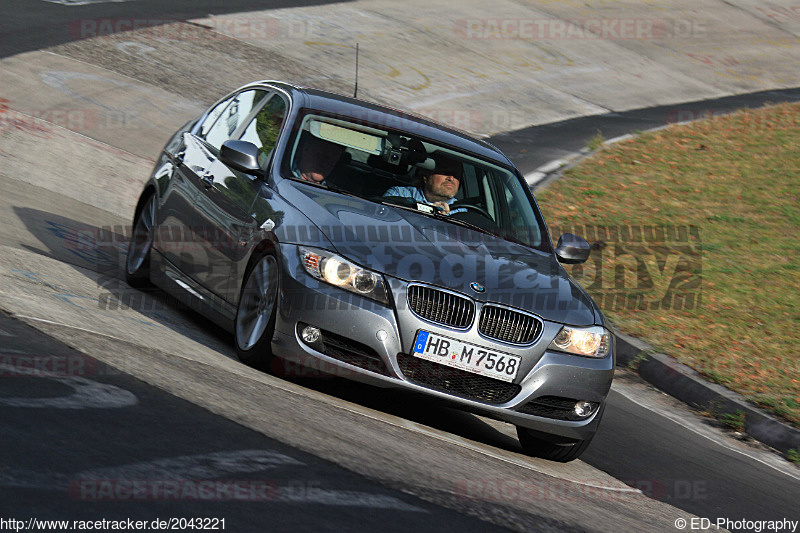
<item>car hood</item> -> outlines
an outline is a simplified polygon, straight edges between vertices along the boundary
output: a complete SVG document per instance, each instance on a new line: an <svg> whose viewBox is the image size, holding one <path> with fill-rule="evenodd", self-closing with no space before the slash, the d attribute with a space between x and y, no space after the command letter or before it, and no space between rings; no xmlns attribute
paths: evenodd
<svg viewBox="0 0 800 533"><path fill-rule="evenodd" d="M318 188L306 187L303 195L312 201L306 206L298 205L327 238L341 255L363 266L401 280L427 283L463 293L478 301L494 302L530 311L548 320L575 325L596 324L595 306L587 294L568 276L553 254L536 251L500 238L412 211L367 201Z"/></svg>

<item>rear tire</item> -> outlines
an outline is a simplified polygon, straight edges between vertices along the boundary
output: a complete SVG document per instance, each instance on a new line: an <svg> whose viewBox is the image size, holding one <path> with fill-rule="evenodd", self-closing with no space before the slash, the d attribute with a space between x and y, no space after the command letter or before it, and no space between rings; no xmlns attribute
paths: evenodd
<svg viewBox="0 0 800 533"><path fill-rule="evenodd" d="M279 269L275 255L264 254L252 262L246 273L239 300L234 326L235 348L240 361L259 370L267 370L273 358L271 344L276 322Z"/></svg>
<svg viewBox="0 0 800 533"><path fill-rule="evenodd" d="M150 277L150 267L151 253L155 232L156 208L156 198L154 194L150 194L145 200L134 221L131 237L126 257L125 272L126 281L131 286L137 288L147 288L151 286Z"/></svg>

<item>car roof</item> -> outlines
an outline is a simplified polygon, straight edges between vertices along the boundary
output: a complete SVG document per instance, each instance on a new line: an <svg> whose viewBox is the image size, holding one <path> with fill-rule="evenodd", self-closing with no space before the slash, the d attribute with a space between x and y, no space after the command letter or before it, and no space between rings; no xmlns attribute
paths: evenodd
<svg viewBox="0 0 800 533"><path fill-rule="evenodd" d="M370 102L328 91L269 80L258 83L276 86L290 94L297 107L334 114L369 124L408 133L458 149L492 161L504 166L515 168L507 156L489 143L472 137L466 133L413 113Z"/></svg>

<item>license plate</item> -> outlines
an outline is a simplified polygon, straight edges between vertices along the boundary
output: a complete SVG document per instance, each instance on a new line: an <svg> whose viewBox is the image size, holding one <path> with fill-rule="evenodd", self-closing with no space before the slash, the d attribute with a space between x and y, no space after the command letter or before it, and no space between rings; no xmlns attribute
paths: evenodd
<svg viewBox="0 0 800 533"><path fill-rule="evenodd" d="M412 354L417 357L469 372L504 381L511 382L516 378L522 357L493 350L429 332L420 329L415 340Z"/></svg>

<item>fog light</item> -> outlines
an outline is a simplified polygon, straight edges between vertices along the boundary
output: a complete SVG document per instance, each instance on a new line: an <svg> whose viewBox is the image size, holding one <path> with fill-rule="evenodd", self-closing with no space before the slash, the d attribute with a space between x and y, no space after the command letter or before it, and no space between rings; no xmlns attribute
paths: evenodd
<svg viewBox="0 0 800 533"><path fill-rule="evenodd" d="M320 329L312 326L305 326L302 331L301 334L303 341L309 344L313 344L319 340L321 336L321 332Z"/></svg>
<svg viewBox="0 0 800 533"><path fill-rule="evenodd" d="M596 408L596 404L586 401L578 401L575 405L573 409L574 414L578 417L583 418L590 416L594 412Z"/></svg>

